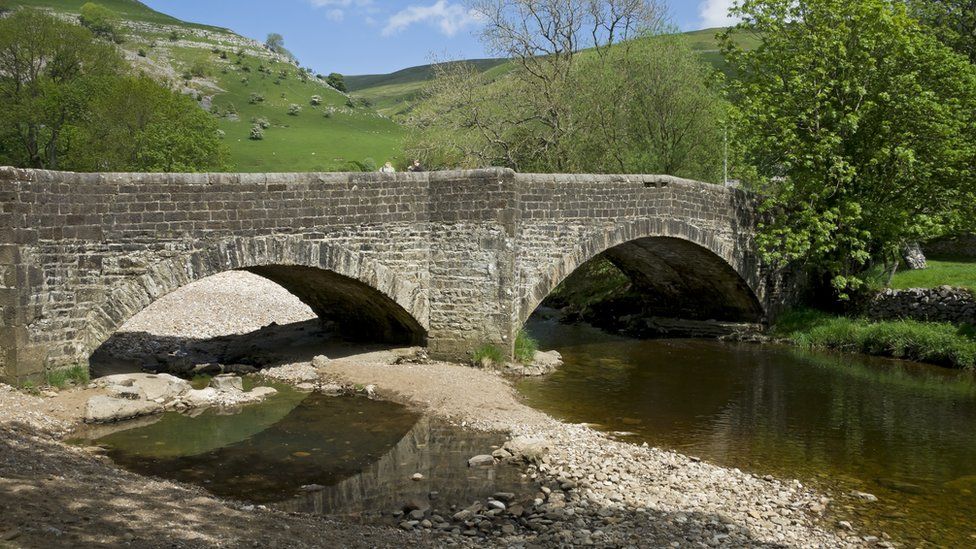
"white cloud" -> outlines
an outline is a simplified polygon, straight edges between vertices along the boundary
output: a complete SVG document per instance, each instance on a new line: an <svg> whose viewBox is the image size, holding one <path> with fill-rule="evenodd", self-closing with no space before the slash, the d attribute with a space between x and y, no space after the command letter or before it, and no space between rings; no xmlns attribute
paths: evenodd
<svg viewBox="0 0 976 549"><path fill-rule="evenodd" d="M389 36L397 33L417 23L426 23L435 25L445 36L453 36L465 27L476 24L480 19L477 13L459 4L450 3L446 0L440 0L428 6L410 6L390 16L382 32L383 36Z"/></svg>
<svg viewBox="0 0 976 549"><path fill-rule="evenodd" d="M338 22L343 20L345 15L344 11L342 9L334 8L328 11L326 15L328 19Z"/></svg>
<svg viewBox="0 0 976 549"><path fill-rule="evenodd" d="M351 7L373 9L372 7L374 0L308 0L311 5L317 8L329 8L326 13L326 17L333 21L342 21L345 17L346 10Z"/></svg>
<svg viewBox="0 0 976 549"><path fill-rule="evenodd" d="M705 0L699 4L699 14L701 18L701 22L704 28L732 26L740 20L729 15L729 10L734 3L734 0Z"/></svg>

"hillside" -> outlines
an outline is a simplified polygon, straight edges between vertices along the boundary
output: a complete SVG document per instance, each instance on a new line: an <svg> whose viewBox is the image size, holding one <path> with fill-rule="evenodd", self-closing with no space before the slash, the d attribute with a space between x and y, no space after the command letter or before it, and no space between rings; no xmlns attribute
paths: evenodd
<svg viewBox="0 0 976 549"><path fill-rule="evenodd" d="M354 170L399 157L403 132L398 125L374 111L357 104L290 60L269 51L260 43L222 28L185 22L154 10L136 0L102 0L97 2L119 14L118 26L125 38L118 47L134 68L199 101L200 105L218 117L230 154L228 171L329 171ZM43 8L66 20L76 21L79 10L87 0L12 0L9 5ZM263 140L250 140L252 125L265 121ZM299 105L302 110L295 115L289 114L292 105ZM312 105L313 95L322 98L318 105Z"/></svg>
<svg viewBox="0 0 976 549"><path fill-rule="evenodd" d="M428 64L409 68L383 75L354 75L345 77L350 92L359 97L367 99L377 111L387 116L395 116L409 112L412 103L422 91L426 82L434 77L436 65ZM724 72L728 71L720 51L717 36L724 28L712 28L683 33L680 35L694 51L699 52L704 60ZM468 63L480 71L492 71L499 74L505 73L506 60L502 59L475 59L458 61L455 63ZM747 47L753 44L751 37L739 36L739 42Z"/></svg>

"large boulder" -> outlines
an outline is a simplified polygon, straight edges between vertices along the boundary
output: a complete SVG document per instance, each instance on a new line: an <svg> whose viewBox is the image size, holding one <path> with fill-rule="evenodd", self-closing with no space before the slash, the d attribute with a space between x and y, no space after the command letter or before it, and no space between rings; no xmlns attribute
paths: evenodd
<svg viewBox="0 0 976 549"><path fill-rule="evenodd" d="M212 378L209 385L218 391L225 392L243 392L243 385L242 380L240 377L229 374L221 375Z"/></svg>
<svg viewBox="0 0 976 549"><path fill-rule="evenodd" d="M549 444L545 439L530 437L516 437L506 442L503 447L515 457L530 463L540 463L549 451Z"/></svg>
<svg viewBox="0 0 976 549"><path fill-rule="evenodd" d="M178 400L193 388L187 381L168 374L140 374L120 374L100 378L95 381L96 385L107 389L110 395L121 396L125 398L134 399L132 395L139 395L142 399L163 404Z"/></svg>
<svg viewBox="0 0 976 549"><path fill-rule="evenodd" d="M137 400L100 395L93 397L87 402L85 414L85 421L91 423L103 423L119 421L162 412L164 408L158 403L146 400Z"/></svg>

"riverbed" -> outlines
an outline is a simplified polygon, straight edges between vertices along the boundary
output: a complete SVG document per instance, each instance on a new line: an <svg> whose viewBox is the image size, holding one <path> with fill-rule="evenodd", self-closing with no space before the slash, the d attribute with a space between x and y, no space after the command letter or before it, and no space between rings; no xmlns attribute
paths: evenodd
<svg viewBox="0 0 976 549"><path fill-rule="evenodd" d="M976 542L976 384L970 374L919 364L851 355L811 353L792 348L688 339L636 340L609 335L586 325L565 325L552 320L533 320L528 328L544 348L558 350L566 361L562 369L546 378L523 380L518 387L528 404L564 420L594 424L623 440L644 442L757 474L793 477L834 494L836 502L831 506L835 518L887 533L908 545L969 546Z"/></svg>

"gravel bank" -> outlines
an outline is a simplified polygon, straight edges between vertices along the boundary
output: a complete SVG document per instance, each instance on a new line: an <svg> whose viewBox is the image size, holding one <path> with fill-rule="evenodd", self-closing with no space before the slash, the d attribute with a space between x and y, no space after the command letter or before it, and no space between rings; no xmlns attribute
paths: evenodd
<svg viewBox="0 0 976 549"><path fill-rule="evenodd" d="M507 379L496 373L448 363L403 361L417 349L360 350L318 342L280 348L279 366L269 371L275 378L321 386L375 386L376 395L410 404L469 428L507 431L514 437L533 440L546 449L523 466L543 487L532 502L511 506L500 499L478 502L447 517L430 515L430 510L402 523L400 529L363 527L314 517L288 515L258 508L245 512L240 504L221 501L196 488L146 478L121 471L101 456L65 445L56 439L81 415L73 391L45 399L0 390L0 540L13 531L13 542L33 547L54 545L118 545L137 540L140 547L253 546L462 546L541 547L584 545L635 547L832 547L887 546L889 542L837 527L831 519L829 501L795 481L785 481L715 466L676 453L618 441L586 426L563 423L524 405ZM233 334L250 334L273 321L282 324L309 319L309 310L279 287L247 273L229 273L201 281L160 300L126 324L124 330L175 338L204 339ZM315 344L333 360L311 361L309 346ZM496 459L521 459L500 454Z"/></svg>

